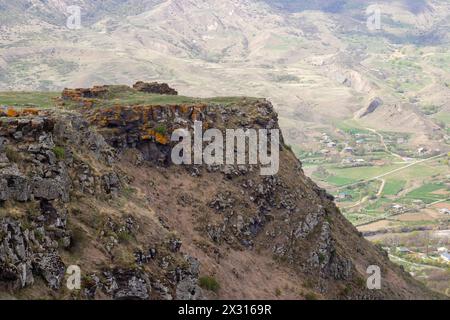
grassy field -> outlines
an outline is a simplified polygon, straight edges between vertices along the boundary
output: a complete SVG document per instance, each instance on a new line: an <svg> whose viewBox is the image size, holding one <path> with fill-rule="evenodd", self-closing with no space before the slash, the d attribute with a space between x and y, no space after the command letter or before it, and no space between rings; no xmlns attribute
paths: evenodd
<svg viewBox="0 0 450 320"><path fill-rule="evenodd" d="M352 178L340 176L331 176L326 179L326 181L329 183L339 187L340 186L342 186L356 182L358 181Z"/></svg>
<svg viewBox="0 0 450 320"><path fill-rule="evenodd" d="M55 99L60 96L60 92L0 92L0 105L12 106L17 107L27 107L50 108L55 106Z"/></svg>
<svg viewBox="0 0 450 320"><path fill-rule="evenodd" d="M401 165L388 165L384 166L357 167L351 168L340 168L332 166L326 168L332 175L327 178L326 182L336 186L341 186L372 178L383 174L393 170L401 167Z"/></svg>
<svg viewBox="0 0 450 320"><path fill-rule="evenodd" d="M391 180L387 181L382 194L385 196L392 196L396 195L405 187L406 183L406 181L402 180L389 179Z"/></svg>
<svg viewBox="0 0 450 320"><path fill-rule="evenodd" d="M256 101L258 98L246 97L224 97L202 98L196 98L174 95L165 95L144 93L133 90L130 88L126 89L120 87L113 88L105 99L95 99L95 107L110 107L118 104L123 105L139 105L137 104L152 105L183 104L195 104L199 103L212 104L220 104L226 106L230 105ZM56 106L56 99L62 95L58 92L0 92L0 105L19 107L51 108ZM79 103L68 101L64 104L69 108L77 108Z"/></svg>
<svg viewBox="0 0 450 320"><path fill-rule="evenodd" d="M450 196L448 188L444 184L430 183L422 186L410 192L405 197L411 199L416 199L421 200L426 203L433 203L431 202L442 200ZM442 191L438 193L434 193L438 191Z"/></svg>

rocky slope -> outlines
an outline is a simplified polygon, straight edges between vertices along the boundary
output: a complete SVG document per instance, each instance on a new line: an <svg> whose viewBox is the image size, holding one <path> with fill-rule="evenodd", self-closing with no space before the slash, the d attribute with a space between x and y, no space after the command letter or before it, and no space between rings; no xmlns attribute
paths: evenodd
<svg viewBox="0 0 450 320"><path fill-rule="evenodd" d="M91 89L65 90L60 101L60 109L6 109L0 116L0 298L136 299L292 298L297 299L327 298L336 299L412 299L437 297L389 261L383 250L372 245L340 214L331 197L304 175L301 164L283 143L280 148L280 170L276 176L259 176L259 165L179 166L170 162L170 132L179 127L191 128L194 120L202 120L205 128L278 128L277 116L268 100L240 98L221 103L174 103L154 104L122 102L118 97L137 93L134 88L102 86ZM382 273L382 290L366 289L366 270L369 265L379 265ZM66 286L66 267L78 264L82 273L81 290L70 291ZM137 89L152 87L155 93L155 84L139 84ZM107 105L113 91L116 98ZM168 86L159 86L166 93Z"/></svg>

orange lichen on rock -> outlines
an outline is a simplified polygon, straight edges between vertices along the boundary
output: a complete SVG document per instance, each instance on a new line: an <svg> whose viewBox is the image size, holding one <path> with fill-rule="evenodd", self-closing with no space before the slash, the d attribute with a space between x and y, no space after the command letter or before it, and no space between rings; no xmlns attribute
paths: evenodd
<svg viewBox="0 0 450 320"><path fill-rule="evenodd" d="M170 143L170 133L177 126L181 124L187 124L192 121L205 121L205 111L208 105L204 104L181 105L173 104L171 105L130 105L124 106L116 105L112 107L105 108L85 109L83 111L86 117L91 123L103 128L113 129L114 128L118 129L120 133L126 136L126 141L134 141L135 137L143 141L154 141L162 145L166 145ZM208 123L204 122L204 130L209 127Z"/></svg>
<svg viewBox="0 0 450 320"><path fill-rule="evenodd" d="M36 109L31 108L27 108L23 110L22 110L21 114L24 115L38 115L39 113L40 112Z"/></svg>
<svg viewBox="0 0 450 320"><path fill-rule="evenodd" d="M17 117L19 116L19 112L17 111L13 108L8 108L6 112L6 116L9 117Z"/></svg>
<svg viewBox="0 0 450 320"><path fill-rule="evenodd" d="M152 129L147 129L144 134L141 135L141 140L150 140L154 139L157 143L164 145L168 144L169 142L169 140L167 136L163 134L159 133Z"/></svg>
<svg viewBox="0 0 450 320"><path fill-rule="evenodd" d="M20 109L16 109L12 107L8 107L1 110L0 111L0 116L7 117L16 117L25 116L38 115L40 110L32 108Z"/></svg>
<svg viewBox="0 0 450 320"><path fill-rule="evenodd" d="M169 140L165 135L159 133L155 133L155 138L156 142L160 143L160 144L164 145L168 144Z"/></svg>
<svg viewBox="0 0 450 320"><path fill-rule="evenodd" d="M181 105L180 107L179 105L179 110L184 114L190 113L191 109L192 108L186 105Z"/></svg>

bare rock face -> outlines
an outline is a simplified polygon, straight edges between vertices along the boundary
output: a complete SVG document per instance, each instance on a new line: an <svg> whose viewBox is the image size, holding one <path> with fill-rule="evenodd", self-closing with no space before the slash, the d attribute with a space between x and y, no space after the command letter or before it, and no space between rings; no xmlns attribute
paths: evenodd
<svg viewBox="0 0 450 320"><path fill-rule="evenodd" d="M55 289L59 289L65 273L65 266L60 257L58 253L54 251L49 251L51 252L39 253L35 258L34 264L37 273L41 275L45 280L50 288Z"/></svg>
<svg viewBox="0 0 450 320"><path fill-rule="evenodd" d="M117 269L110 272L105 272L107 283L106 290L111 294L114 299L121 300L128 299L145 300L149 299L151 290L151 286L150 281L147 276L143 273L138 271L132 270L125 270Z"/></svg>
<svg viewBox="0 0 450 320"><path fill-rule="evenodd" d="M15 200L21 202L27 201L31 195L29 180L18 170L17 166L13 164L12 166L5 168L0 170L0 201Z"/></svg>
<svg viewBox="0 0 450 320"><path fill-rule="evenodd" d="M178 95L178 93L175 89L171 88L168 84L164 83L153 82L149 83L140 81L137 81L133 86L134 89L138 91L149 93L157 94L172 95Z"/></svg>
<svg viewBox="0 0 450 320"><path fill-rule="evenodd" d="M60 257L53 247L52 239L49 234L46 234L45 228L42 228L37 225L33 228L25 228L19 221L9 218L5 218L0 221L0 238L1 242L0 249L0 282L10 282L15 287L21 288L34 284L34 276L41 276L46 282L50 288L55 289L59 288L65 272L65 266Z"/></svg>
<svg viewBox="0 0 450 320"><path fill-rule="evenodd" d="M198 300L203 298L202 289L198 285L198 281L199 271L200 265L198 260L194 258L189 256L185 256L185 259L188 266L186 270L176 269L175 274L175 279L177 283L176 288L176 298L179 300Z"/></svg>
<svg viewBox="0 0 450 320"><path fill-rule="evenodd" d="M9 282L15 287L23 288L23 287L34 284L34 278L32 272L32 254L30 250L30 246L31 242L29 233L23 232L20 222L14 220L9 218L5 218L0 221L0 244L0 281Z"/></svg>
<svg viewBox="0 0 450 320"><path fill-rule="evenodd" d="M368 107L364 110L360 116L360 118L362 118L372 113L376 110L382 105L383 105L383 101L380 98L376 97L370 103Z"/></svg>

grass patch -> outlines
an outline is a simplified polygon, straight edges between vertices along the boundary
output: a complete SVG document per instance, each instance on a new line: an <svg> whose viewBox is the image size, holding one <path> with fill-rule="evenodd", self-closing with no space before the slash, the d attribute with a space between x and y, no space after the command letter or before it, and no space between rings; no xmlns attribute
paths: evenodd
<svg viewBox="0 0 450 320"><path fill-rule="evenodd" d="M16 150L13 148L9 146L6 146L5 149L5 154L9 161L16 163L21 161L22 157L20 153Z"/></svg>
<svg viewBox="0 0 450 320"><path fill-rule="evenodd" d="M57 158L57 159L61 160L65 159L65 150L64 148L59 146L55 146L52 151L53 151L55 155Z"/></svg>
<svg viewBox="0 0 450 320"><path fill-rule="evenodd" d="M158 134L165 135L167 133L167 129L165 125L161 124L159 125L155 128L155 132L160 133Z"/></svg>
<svg viewBox="0 0 450 320"><path fill-rule="evenodd" d="M215 292L216 293L218 292L220 288L220 284L218 282L214 277L208 276L204 276L199 278L199 286L204 289Z"/></svg>
<svg viewBox="0 0 450 320"><path fill-rule="evenodd" d="M31 107L46 108L50 108L55 106L55 101L54 99L60 96L60 92L23 92L19 91L15 92L0 92L0 105L14 106L19 107Z"/></svg>
<svg viewBox="0 0 450 320"><path fill-rule="evenodd" d="M336 186L341 186L357 182L357 180L345 177L339 176L331 176L326 179L327 182Z"/></svg>
<svg viewBox="0 0 450 320"><path fill-rule="evenodd" d="M282 292L281 293L281 289L277 288L276 287L275 294L277 297L281 296Z"/></svg>
<svg viewBox="0 0 450 320"><path fill-rule="evenodd" d="M305 296L304 296L306 300L318 300L318 296L314 293L312 292L308 292L310 293L305 294Z"/></svg>
<svg viewBox="0 0 450 320"><path fill-rule="evenodd" d="M133 237L132 236L129 232L125 231L121 231L117 233L117 237L118 237L120 243L127 243L131 241Z"/></svg>
<svg viewBox="0 0 450 320"><path fill-rule="evenodd" d="M339 129L347 133L352 135L359 134L371 134L371 132L364 128L354 120L350 119L351 120L343 120L335 123L335 126Z"/></svg>

